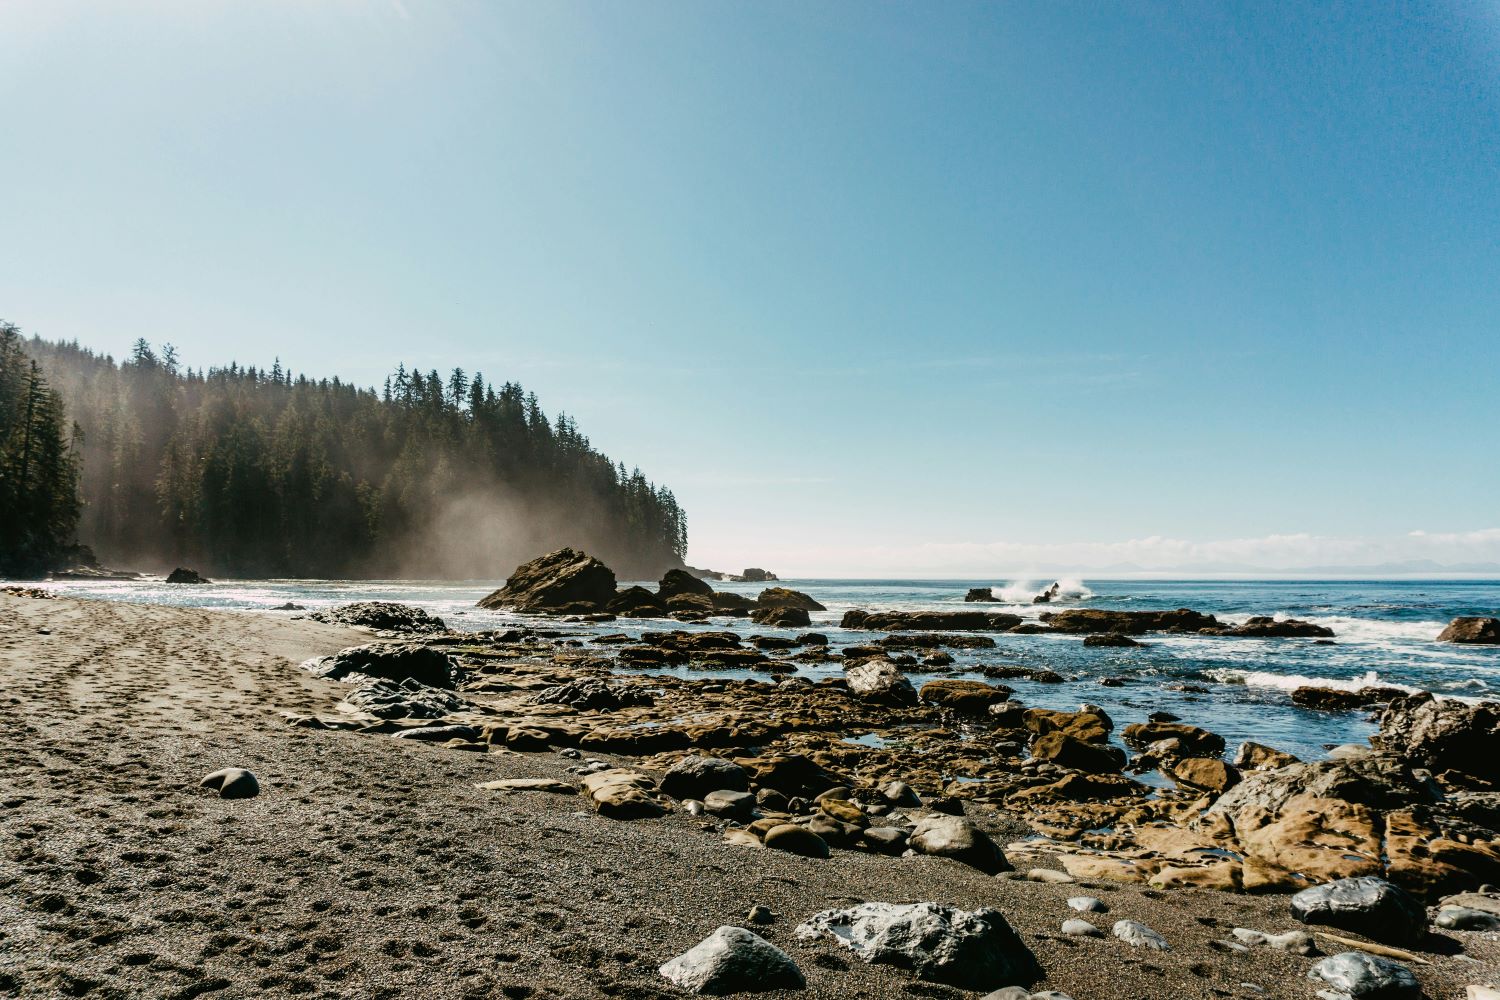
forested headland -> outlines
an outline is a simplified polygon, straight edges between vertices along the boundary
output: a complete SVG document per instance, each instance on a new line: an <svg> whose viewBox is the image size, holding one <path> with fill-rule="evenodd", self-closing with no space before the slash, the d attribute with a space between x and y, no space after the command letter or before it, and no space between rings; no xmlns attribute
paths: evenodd
<svg viewBox="0 0 1500 1000"><path fill-rule="evenodd" d="M14 326L1 326L5 353L0 378L0 519L10 525L14 511L39 527L0 536L0 571L13 575L64 564L74 541L90 546L104 564L153 571L181 564L226 577L357 577L498 578L536 554L570 544L596 554L625 578L652 578L683 562L687 522L671 491L599 453L566 414L551 420L522 386L456 370L444 375L401 364L380 390L295 373L283 367L185 368L170 345L156 349L142 339L122 363L74 343L23 338Z"/></svg>

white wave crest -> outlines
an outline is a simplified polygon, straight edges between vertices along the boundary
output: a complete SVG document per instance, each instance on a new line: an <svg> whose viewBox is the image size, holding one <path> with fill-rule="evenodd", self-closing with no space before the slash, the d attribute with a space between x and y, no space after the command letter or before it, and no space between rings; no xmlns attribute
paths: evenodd
<svg viewBox="0 0 1500 1000"><path fill-rule="evenodd" d="M1368 687L1389 687L1411 692L1423 690L1417 687L1381 680L1378 674L1373 670L1352 678L1334 678L1228 668L1216 668L1205 671L1206 675L1219 682L1229 684L1241 684L1248 687L1271 688L1291 691L1301 687L1316 687L1355 692Z"/></svg>
<svg viewBox="0 0 1500 1000"><path fill-rule="evenodd" d="M1038 594L1054 584L1041 584L1035 581L1022 579L1010 582L1004 586L990 588L993 596L1005 603L1029 605ZM1073 578L1062 578L1054 581L1059 591L1053 601L1078 600L1085 600L1093 596L1093 591L1081 580Z"/></svg>

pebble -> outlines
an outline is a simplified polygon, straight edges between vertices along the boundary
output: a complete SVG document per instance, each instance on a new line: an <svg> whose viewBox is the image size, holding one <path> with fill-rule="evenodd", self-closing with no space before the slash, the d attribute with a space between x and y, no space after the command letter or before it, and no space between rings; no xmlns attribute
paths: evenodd
<svg viewBox="0 0 1500 1000"><path fill-rule="evenodd" d="M1054 884L1070 884L1076 881L1073 876L1057 870L1038 868L1033 868L1027 872L1026 879L1030 881Z"/></svg>
<svg viewBox="0 0 1500 1000"><path fill-rule="evenodd" d="M1104 937L1103 932L1097 927L1085 920L1075 918L1066 920L1061 925L1062 934L1075 937Z"/></svg>
<svg viewBox="0 0 1500 1000"><path fill-rule="evenodd" d="M576 748L569 747L558 751L559 755L565 758L577 760L582 758L582 753Z"/></svg>
<svg viewBox="0 0 1500 1000"><path fill-rule="evenodd" d="M1170 950L1170 946L1164 937L1157 932L1143 924L1132 920L1119 920L1113 926L1113 935L1134 947L1142 947L1158 950Z"/></svg>
<svg viewBox="0 0 1500 1000"><path fill-rule="evenodd" d="M1280 934L1270 934L1246 928L1235 927L1231 932L1233 936L1245 945L1263 945L1291 953L1306 956L1316 954L1316 946L1313 937L1305 932L1293 930Z"/></svg>
<svg viewBox="0 0 1500 1000"><path fill-rule="evenodd" d="M203 778L199 787L217 790L221 798L230 799L243 799L257 796L260 790L257 778L251 771L242 768L230 767L213 772Z"/></svg>
<svg viewBox="0 0 1500 1000"><path fill-rule="evenodd" d="M1354 998L1367 997L1393 998L1406 995L1417 996L1420 988L1415 977L1405 966L1390 960L1362 952L1345 952L1325 959L1314 965L1307 975L1309 979L1321 981L1332 987L1336 994ZM1318 991L1322 997L1325 991Z"/></svg>
<svg viewBox="0 0 1500 1000"><path fill-rule="evenodd" d="M675 985L691 993L716 995L780 989L804 989L807 981L792 958L774 945L747 929L731 926L721 926L694 947L659 967L660 974Z"/></svg>
<svg viewBox="0 0 1500 1000"><path fill-rule="evenodd" d="M758 904L751 907L747 914L746 921L756 924L768 924L774 922L776 916L769 906Z"/></svg>
<svg viewBox="0 0 1500 1000"><path fill-rule="evenodd" d="M1074 896L1067 900L1068 907L1080 912L1103 913L1109 912L1109 906L1098 898L1090 896Z"/></svg>

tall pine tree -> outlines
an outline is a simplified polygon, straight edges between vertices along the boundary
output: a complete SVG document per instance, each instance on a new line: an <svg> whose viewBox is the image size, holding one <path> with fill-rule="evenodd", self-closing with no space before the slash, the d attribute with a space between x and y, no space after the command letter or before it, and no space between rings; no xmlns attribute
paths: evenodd
<svg viewBox="0 0 1500 1000"><path fill-rule="evenodd" d="M25 354L17 327L0 322L0 574L11 576L35 575L54 568L71 556L80 509L74 433L68 429L63 403L47 381L39 364Z"/></svg>

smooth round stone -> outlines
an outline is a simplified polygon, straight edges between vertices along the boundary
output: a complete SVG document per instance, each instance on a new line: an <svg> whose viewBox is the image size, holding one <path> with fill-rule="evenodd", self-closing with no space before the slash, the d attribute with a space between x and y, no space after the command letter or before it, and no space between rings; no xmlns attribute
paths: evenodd
<svg viewBox="0 0 1500 1000"><path fill-rule="evenodd" d="M1354 998L1368 997L1381 999L1419 995L1419 985L1414 975L1402 964L1362 952L1345 952L1322 960L1309 971L1308 978L1326 983L1336 991Z"/></svg>
<svg viewBox="0 0 1500 1000"><path fill-rule="evenodd" d="M1075 918L1064 921L1061 926L1062 933L1069 936L1078 937L1104 937L1103 932L1092 924L1085 920Z"/></svg>
<svg viewBox="0 0 1500 1000"><path fill-rule="evenodd" d="M747 921L756 924L768 924L774 922L775 915L771 908L762 904L758 904L751 907L747 914Z"/></svg>
<svg viewBox="0 0 1500 1000"><path fill-rule="evenodd" d="M200 787L217 790L221 798L230 799L241 799L255 797L260 792L258 781L253 773L243 768L230 767L216 771L204 777L200 783Z"/></svg>
<svg viewBox="0 0 1500 1000"><path fill-rule="evenodd" d="M826 858L830 855L828 845L821 837L806 828L793 824L784 824L773 828L765 834L764 843L766 847L806 857L817 858Z"/></svg>
<svg viewBox="0 0 1500 1000"><path fill-rule="evenodd" d="M1163 936L1140 922L1129 920L1118 920L1113 927L1113 935L1120 939L1133 947L1142 947L1157 950L1170 950L1170 946Z"/></svg>
<svg viewBox="0 0 1500 1000"><path fill-rule="evenodd" d="M1068 907L1080 912L1103 913L1109 912L1109 906L1098 898L1090 896L1074 896L1067 900Z"/></svg>

